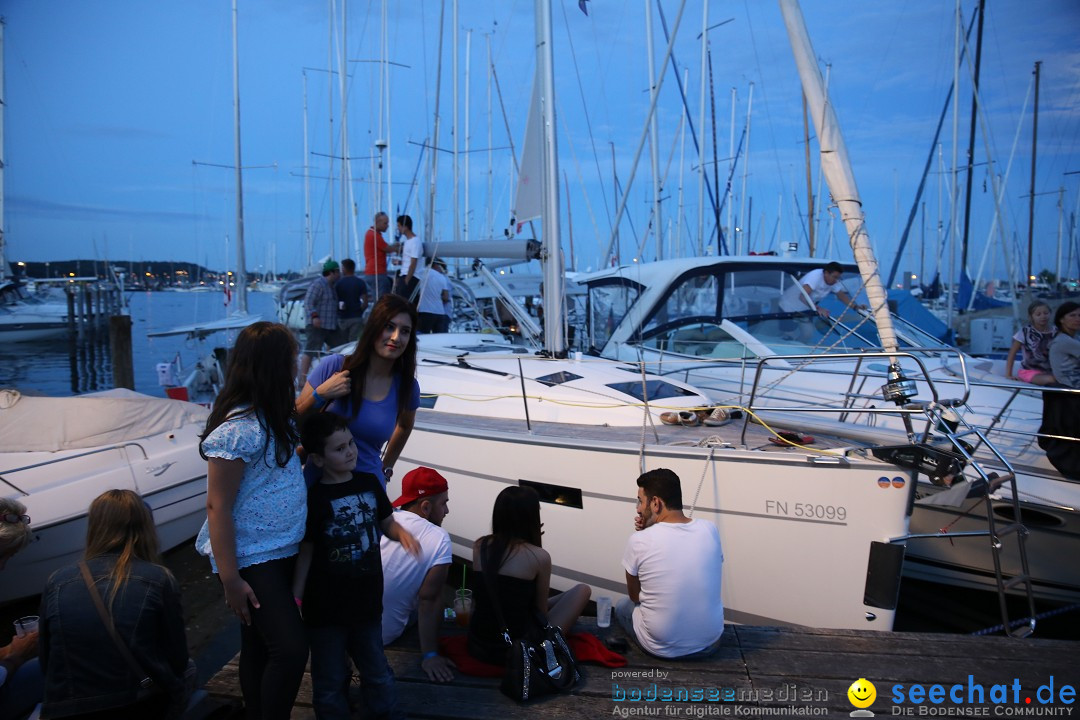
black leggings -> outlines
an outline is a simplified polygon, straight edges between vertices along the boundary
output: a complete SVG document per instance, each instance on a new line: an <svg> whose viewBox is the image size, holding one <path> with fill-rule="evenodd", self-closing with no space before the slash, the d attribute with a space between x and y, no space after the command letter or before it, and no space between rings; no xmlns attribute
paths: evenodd
<svg viewBox="0 0 1080 720"><path fill-rule="evenodd" d="M260 609L251 608L252 625L241 625L241 649L239 665L239 678L248 720L288 719L302 680L308 657L308 644L305 627L292 595L292 581L296 556L242 568L239 573L252 589L260 604Z"/></svg>

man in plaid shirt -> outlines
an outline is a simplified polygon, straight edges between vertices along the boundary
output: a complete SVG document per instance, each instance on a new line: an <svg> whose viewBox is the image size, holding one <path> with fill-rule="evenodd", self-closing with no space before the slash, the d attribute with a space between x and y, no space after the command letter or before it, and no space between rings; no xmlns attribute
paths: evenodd
<svg viewBox="0 0 1080 720"><path fill-rule="evenodd" d="M323 345L328 344L338 327L338 300L333 287L341 275L337 261L329 260L323 266L322 279L312 282L305 296L304 307L307 320L305 327L305 341L300 362L300 381L301 387L305 381L312 362L312 356L322 351Z"/></svg>

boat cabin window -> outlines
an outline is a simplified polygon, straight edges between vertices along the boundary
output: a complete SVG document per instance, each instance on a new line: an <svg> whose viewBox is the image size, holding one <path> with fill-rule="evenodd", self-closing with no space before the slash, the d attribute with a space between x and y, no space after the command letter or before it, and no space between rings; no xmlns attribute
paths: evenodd
<svg viewBox="0 0 1080 720"><path fill-rule="evenodd" d="M794 284L798 282L797 278L782 269L769 268L737 271L725 273L722 313L724 318L731 319L759 316L772 316L782 311L779 305L781 296Z"/></svg>
<svg viewBox="0 0 1080 720"><path fill-rule="evenodd" d="M640 293L639 288L635 285L619 283L591 285L589 291L590 346L599 349L606 345L614 330L622 321L629 309L636 301Z"/></svg>
<svg viewBox="0 0 1080 720"><path fill-rule="evenodd" d="M698 321L717 322L719 283L715 274L685 276L678 281L669 293L667 298L653 314L643 329L643 334L648 335L650 331L671 324L680 324L686 321Z"/></svg>
<svg viewBox="0 0 1080 720"><path fill-rule="evenodd" d="M642 342L643 346L661 351L713 359L740 360L756 358L757 354L748 348L719 325L711 322L692 322L685 325L664 329L646 337Z"/></svg>

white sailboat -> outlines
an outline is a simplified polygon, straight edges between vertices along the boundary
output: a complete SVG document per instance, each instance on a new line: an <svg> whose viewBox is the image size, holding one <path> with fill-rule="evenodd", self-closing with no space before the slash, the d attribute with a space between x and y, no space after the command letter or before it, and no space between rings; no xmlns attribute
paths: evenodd
<svg viewBox="0 0 1080 720"><path fill-rule="evenodd" d="M775 452L768 433L758 428L749 441L741 441L733 428L696 430L661 426L662 411L709 407L711 402L695 387L647 373L641 364L566 356L558 214L550 4L536 1L539 101L534 104L542 130L543 248L545 304L544 353L535 354L484 334L421 336L418 373L424 399L413 433L399 463L405 470L422 464L439 469L449 480L456 504L444 523L458 554L467 556L475 539L487 532L493 499L508 483L536 487L544 503L545 545L554 559L552 585L557 589L585 581L600 595L625 594L625 580L620 560L634 517L635 478L645 469L669 467L681 477L687 511L717 524L725 550L723 594L727 617L736 622L891 630L913 486L907 472L849 443L822 438L823 451Z"/></svg>

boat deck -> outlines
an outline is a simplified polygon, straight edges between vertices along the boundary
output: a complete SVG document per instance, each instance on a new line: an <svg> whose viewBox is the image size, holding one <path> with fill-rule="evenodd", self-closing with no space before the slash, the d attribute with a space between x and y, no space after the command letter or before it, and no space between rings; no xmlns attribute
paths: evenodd
<svg viewBox="0 0 1080 720"><path fill-rule="evenodd" d="M782 715L846 718L853 709L846 693L853 682L863 677L875 684L877 696L870 709L878 715L926 715L929 709L938 715L1070 715L1069 697L1060 695L1064 685L1080 686L1077 643L1071 641L993 637L761 627L728 625L719 653L709 661L683 662L654 659L633 645L626 653L628 664L620 669L583 664L583 681L568 695L552 696L520 706L497 691L498 679L459 675L449 684L433 684L419 668L420 650L414 630L385 651L396 676L399 701L408 717L438 719L589 718L644 716L695 718L719 716ZM240 704L235 657L205 686L210 696L203 704L203 710ZM897 683L906 694L916 683L925 687L962 685L963 705L952 704L947 696L942 704L892 702ZM310 676L306 675L291 718L312 719ZM701 692L702 701L649 701L651 693L676 695L682 689ZM574 630L622 636L618 628L597 629L593 618L583 618ZM966 703L970 684L984 687L983 702ZM1007 685L1007 702L994 705L993 685ZM464 630L447 625L444 634L459 634ZM1044 705L1048 690L1052 684L1054 701ZM706 701L710 695L729 700Z"/></svg>
<svg viewBox="0 0 1080 720"><path fill-rule="evenodd" d="M723 426L713 427L702 425L691 427L665 425L657 421L639 427L574 424L554 422L539 422L446 413L422 409L417 413L417 422L504 434L525 434L540 438L570 438L603 442L630 442L666 446L719 446L742 447L743 418L733 419ZM787 444L775 445L771 440L777 436L761 425L751 421L746 427L745 449L785 453L811 453L815 450L839 450L863 446L859 442L826 433L812 433L813 442L806 445L809 449ZM775 428L776 433L791 427L789 423Z"/></svg>

